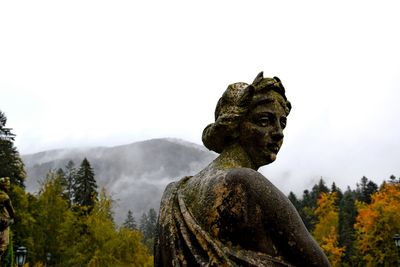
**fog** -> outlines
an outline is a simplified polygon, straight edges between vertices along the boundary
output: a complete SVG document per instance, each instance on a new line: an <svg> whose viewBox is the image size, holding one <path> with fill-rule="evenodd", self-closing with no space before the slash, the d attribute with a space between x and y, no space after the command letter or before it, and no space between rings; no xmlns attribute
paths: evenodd
<svg viewBox="0 0 400 267"><path fill-rule="evenodd" d="M22 154L60 148L120 145L153 138L173 137L201 144L201 132L206 125L212 122L215 104L229 83L242 81L251 82L259 71L264 71L265 76L278 76L282 81L293 107L285 134L285 141L277 161L260 170L283 190L300 192L323 176L329 184L334 181L341 187L352 186L364 175L378 184L392 174L399 177L400 149L398 118L400 90L400 38L397 33L400 21L397 2L347 1L336 1L329 3L317 1L252 2L230 1L202 1L197 3L171 0L138 2L122 1L71 1L65 2L43 1L1 2L0 10L0 108L8 117L8 125L17 136L15 144Z"/></svg>

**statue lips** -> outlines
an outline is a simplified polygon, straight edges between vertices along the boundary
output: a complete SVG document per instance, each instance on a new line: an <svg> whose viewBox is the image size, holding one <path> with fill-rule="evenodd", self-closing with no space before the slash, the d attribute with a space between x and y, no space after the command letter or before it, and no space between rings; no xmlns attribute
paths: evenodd
<svg viewBox="0 0 400 267"><path fill-rule="evenodd" d="M276 154L278 153L280 148L279 144L275 143L269 143L267 146L268 150Z"/></svg>

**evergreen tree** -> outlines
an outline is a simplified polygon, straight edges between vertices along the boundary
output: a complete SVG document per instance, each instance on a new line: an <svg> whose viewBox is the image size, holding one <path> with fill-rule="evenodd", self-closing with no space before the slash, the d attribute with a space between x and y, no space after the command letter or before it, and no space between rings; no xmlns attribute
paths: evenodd
<svg viewBox="0 0 400 267"><path fill-rule="evenodd" d="M288 198L294 206L299 212L300 209L300 202L297 198L295 194L291 191L290 190L290 194L289 192Z"/></svg>
<svg viewBox="0 0 400 267"><path fill-rule="evenodd" d="M10 128L6 127L7 119L4 113L0 109L0 177L10 177L11 189L8 194L13 204L15 211L15 223L12 227L13 235L12 239L14 244L18 245L21 244L29 244L28 240L30 233L27 231L31 222L32 217L24 209L28 207L27 196L24 190L24 183L26 176L24 165L17 149L14 145L15 135Z"/></svg>
<svg viewBox="0 0 400 267"><path fill-rule="evenodd" d="M16 135L11 132L11 128L6 128L7 119L4 113L0 111L0 177L10 177L11 184L15 184L19 186L24 187L24 182L26 175L24 168L24 165L20 157L19 153L13 143Z"/></svg>
<svg viewBox="0 0 400 267"><path fill-rule="evenodd" d="M85 158L82 162L76 176L74 187L74 203L79 206L82 206L90 208L94 206L97 196L97 185L95 179L95 175L93 170L88 160Z"/></svg>
<svg viewBox="0 0 400 267"><path fill-rule="evenodd" d="M356 264L354 257L354 244L355 236L354 225L356 220L357 214L357 209L355 204L356 202L356 196L355 192L348 187L344 193L339 205L339 245L345 248L344 261L350 263L351 266L355 266Z"/></svg>
<svg viewBox="0 0 400 267"><path fill-rule="evenodd" d="M11 132L12 129L5 126L7 121L7 119L4 113L0 110L0 139L4 139L14 141L15 136L16 135Z"/></svg>
<svg viewBox="0 0 400 267"><path fill-rule="evenodd" d="M389 182L392 183L399 183L400 181L400 177L397 181L396 178L394 175L391 175L389 178Z"/></svg>
<svg viewBox="0 0 400 267"><path fill-rule="evenodd" d="M139 230L143 233L144 237L144 239L147 239L148 233L147 235L147 230L148 218L146 213L143 213L139 223Z"/></svg>
<svg viewBox="0 0 400 267"><path fill-rule="evenodd" d="M74 186L77 174L77 170L76 170L74 162L71 160L70 159L65 167L65 187L64 194L66 199L67 199L69 207L71 207L73 203L74 197Z"/></svg>
<svg viewBox="0 0 400 267"><path fill-rule="evenodd" d="M341 200L343 196L343 194L340 188L336 186L335 182L333 182L331 188L330 192L332 193L336 193L336 201L335 205L338 206L339 206Z"/></svg>
<svg viewBox="0 0 400 267"><path fill-rule="evenodd" d="M367 177L363 176L361 179L360 184L357 184L357 188L356 190L357 196L357 200L364 202L368 204L371 203L371 195L376 192L378 191L378 187L374 182L370 181L369 181Z"/></svg>
<svg viewBox="0 0 400 267"><path fill-rule="evenodd" d="M329 193L330 190L329 189L326 185L325 182L322 177L321 177L318 183L319 184L314 185L312 189L311 194L312 205L315 207L317 206L317 202L322 192L323 193Z"/></svg>
<svg viewBox="0 0 400 267"><path fill-rule="evenodd" d="M127 216L123 224L123 228L124 227L131 230L136 230L137 228L136 222L133 215L131 210L128 210Z"/></svg>
<svg viewBox="0 0 400 267"><path fill-rule="evenodd" d="M140 222L139 228L140 230L143 234L143 240L147 247L151 250L153 250L156 227L157 221L157 215L156 211L152 208L150 208L147 214L143 213Z"/></svg>
<svg viewBox="0 0 400 267"><path fill-rule="evenodd" d="M148 234L148 238L153 239L154 239L155 235L156 228L157 222L157 215L156 211L152 208L151 208L148 213L148 224L147 228Z"/></svg>
<svg viewBox="0 0 400 267"><path fill-rule="evenodd" d="M307 189L303 191L303 196L301 202L300 200L300 205L298 211L307 229L310 231L312 230L315 223L315 216L314 212L315 206L314 200L311 197L309 190L308 191Z"/></svg>

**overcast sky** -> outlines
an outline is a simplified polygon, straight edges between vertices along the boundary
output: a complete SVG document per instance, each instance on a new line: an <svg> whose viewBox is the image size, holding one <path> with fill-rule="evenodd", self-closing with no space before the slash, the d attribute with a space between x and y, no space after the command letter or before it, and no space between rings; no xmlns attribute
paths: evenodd
<svg viewBox="0 0 400 267"><path fill-rule="evenodd" d="M235 82L251 82L260 70L267 77L278 76L282 81L293 106L285 133L285 141L276 162L260 170L282 189L298 191L314 183L322 176L329 183L335 180L340 187L353 186L364 175L378 183L392 175L400 176L399 106L400 88L400 5L393 1L348 1L158 1L1 1L0 9L0 108L8 118L7 126L12 128L17 137L15 144L22 154L57 148L84 146L113 146L152 138L173 137L201 144L201 134L204 127L213 121L214 108L218 99L229 84Z"/></svg>

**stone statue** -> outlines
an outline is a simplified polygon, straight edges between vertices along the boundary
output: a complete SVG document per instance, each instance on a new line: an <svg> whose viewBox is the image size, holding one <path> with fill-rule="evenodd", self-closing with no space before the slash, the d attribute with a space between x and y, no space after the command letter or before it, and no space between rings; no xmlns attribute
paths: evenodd
<svg viewBox="0 0 400 267"><path fill-rule="evenodd" d="M14 221L14 210L10 198L7 193L10 187L10 181L9 177L2 177L0 180L0 261L2 256L7 249L9 244L9 227Z"/></svg>
<svg viewBox="0 0 400 267"><path fill-rule="evenodd" d="M283 141L283 132L291 106L285 95L285 90L279 78L264 78L261 71L252 84L238 83L230 85L219 100L215 112L215 122L207 126L203 132L203 141L206 147L220 154L214 161L196 175L184 178L168 185L162 197L155 243L155 266L258 266L331 266L327 258L305 227L296 210L286 196L261 174L257 172L258 168L274 161Z"/></svg>

